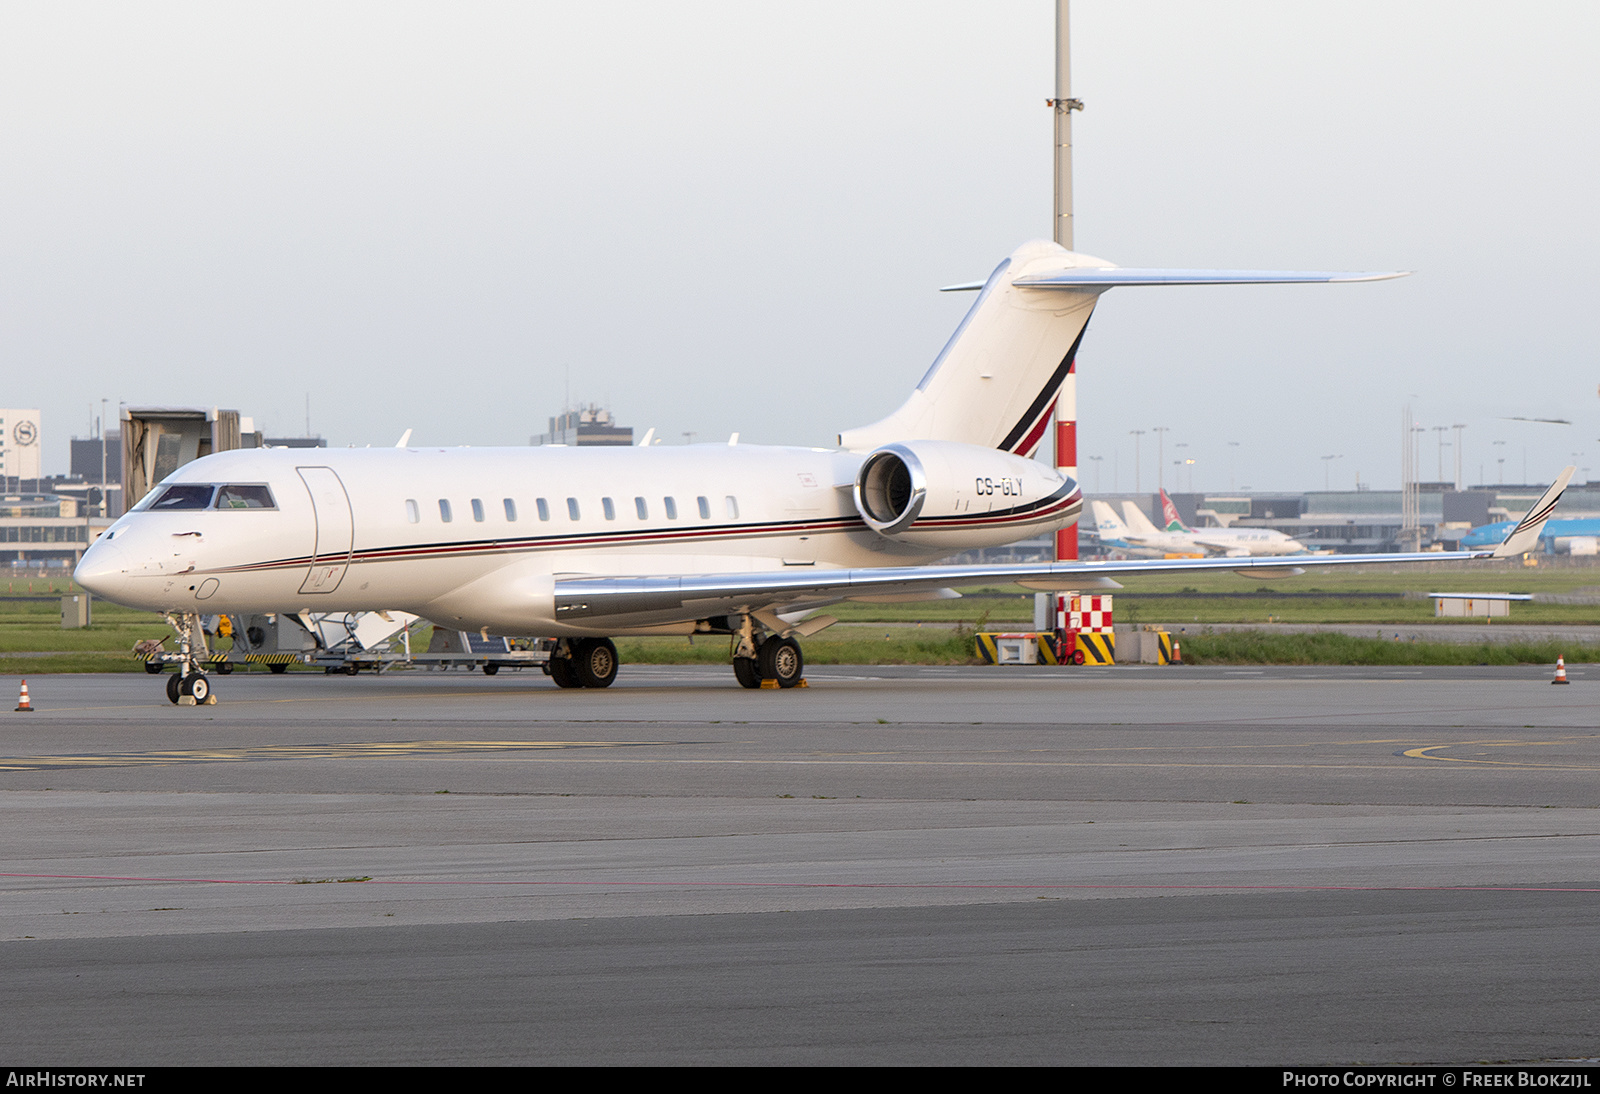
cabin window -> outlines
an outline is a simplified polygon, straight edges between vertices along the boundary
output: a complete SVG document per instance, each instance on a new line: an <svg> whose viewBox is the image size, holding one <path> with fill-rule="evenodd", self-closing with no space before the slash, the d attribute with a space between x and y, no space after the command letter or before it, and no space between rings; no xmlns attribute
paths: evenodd
<svg viewBox="0 0 1600 1094"><path fill-rule="evenodd" d="M649 517L647 503L644 497L640 496L635 498L635 504L637 516L641 520L648 520Z"/></svg>
<svg viewBox="0 0 1600 1094"><path fill-rule="evenodd" d="M210 506L215 486L208 484L175 484L167 487L149 507L153 511L192 510L206 509Z"/></svg>
<svg viewBox="0 0 1600 1094"><path fill-rule="evenodd" d="M730 495L725 497L725 506L728 520L739 520L739 509L736 497Z"/></svg>
<svg viewBox="0 0 1600 1094"><path fill-rule="evenodd" d="M569 514L569 519L577 522L580 518L580 510L578 500L572 496L567 499L567 507Z"/></svg>
<svg viewBox="0 0 1600 1094"><path fill-rule="evenodd" d="M615 508L612 498L608 497L602 497L602 507L604 518L609 521L615 520Z"/></svg>
<svg viewBox="0 0 1600 1094"><path fill-rule="evenodd" d="M675 499L669 496L663 498L663 506L666 517L670 520L676 520L678 514Z"/></svg>
<svg viewBox="0 0 1600 1094"><path fill-rule="evenodd" d="M536 499L536 509L539 521L550 521L550 510L546 499L542 497Z"/></svg>
<svg viewBox="0 0 1600 1094"><path fill-rule="evenodd" d="M517 521L517 511L515 501L510 498L504 498L503 504L506 522L513 522Z"/></svg>
<svg viewBox="0 0 1600 1094"><path fill-rule="evenodd" d="M452 512L450 502L446 499L439 499L438 503L441 521L447 523L452 522Z"/></svg>
<svg viewBox="0 0 1600 1094"><path fill-rule="evenodd" d="M276 507L268 486L262 485L248 485L230 484L219 487L214 506L219 509L272 509Z"/></svg>
<svg viewBox="0 0 1600 1094"><path fill-rule="evenodd" d="M704 496L698 496L697 501L700 518L704 520L709 520L711 516L709 500Z"/></svg>
<svg viewBox="0 0 1600 1094"><path fill-rule="evenodd" d="M470 502L473 517L476 522L483 522L485 519L485 510L481 499L473 498Z"/></svg>
<svg viewBox="0 0 1600 1094"><path fill-rule="evenodd" d="M418 504L415 499L405 499L405 509L408 522L415 524L420 522L420 512Z"/></svg>

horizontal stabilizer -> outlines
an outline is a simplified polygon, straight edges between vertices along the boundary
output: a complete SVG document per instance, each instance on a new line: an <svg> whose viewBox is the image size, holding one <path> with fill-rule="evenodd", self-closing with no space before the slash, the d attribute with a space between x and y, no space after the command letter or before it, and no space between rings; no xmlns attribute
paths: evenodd
<svg viewBox="0 0 1600 1094"><path fill-rule="evenodd" d="M1159 268L1080 267L1017 278L1012 283L1019 288L1078 290L1100 290L1118 287L1281 284L1364 282L1393 279L1410 275L1408 271L1369 272L1226 270ZM940 292L975 291L983 287L984 281L943 287Z"/></svg>

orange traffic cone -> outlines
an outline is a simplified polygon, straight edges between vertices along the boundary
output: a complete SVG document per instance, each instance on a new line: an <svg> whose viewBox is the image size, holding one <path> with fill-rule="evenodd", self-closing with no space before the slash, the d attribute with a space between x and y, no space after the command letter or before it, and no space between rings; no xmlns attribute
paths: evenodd
<svg viewBox="0 0 1600 1094"><path fill-rule="evenodd" d="M1558 654L1558 661L1555 676L1551 683L1556 684L1564 685L1569 683L1566 674L1564 666L1564 658Z"/></svg>
<svg viewBox="0 0 1600 1094"><path fill-rule="evenodd" d="M1182 665L1183 663L1181 652L1181 643L1176 639L1174 639L1172 657L1170 663L1176 665Z"/></svg>
<svg viewBox="0 0 1600 1094"><path fill-rule="evenodd" d="M17 712L33 712L31 705L26 680L21 681L19 698L19 702L15 710Z"/></svg>

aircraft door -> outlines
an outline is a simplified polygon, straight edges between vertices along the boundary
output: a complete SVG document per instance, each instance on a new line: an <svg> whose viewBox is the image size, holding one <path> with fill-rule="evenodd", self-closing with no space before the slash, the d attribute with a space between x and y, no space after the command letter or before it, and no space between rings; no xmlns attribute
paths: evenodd
<svg viewBox="0 0 1600 1094"><path fill-rule="evenodd" d="M311 497L315 518L315 541L310 569L299 591L303 593L331 593L338 587L346 571L353 546L353 514L348 495L335 471L327 467L299 467L298 471Z"/></svg>

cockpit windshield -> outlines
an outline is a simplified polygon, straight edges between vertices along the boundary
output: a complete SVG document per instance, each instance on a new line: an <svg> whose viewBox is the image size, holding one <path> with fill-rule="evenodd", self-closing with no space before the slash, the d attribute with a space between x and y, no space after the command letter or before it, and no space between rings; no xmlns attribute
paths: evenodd
<svg viewBox="0 0 1600 1094"><path fill-rule="evenodd" d="M215 486L208 484L181 483L168 486L148 508L152 511L191 510L207 509L210 505Z"/></svg>
<svg viewBox="0 0 1600 1094"><path fill-rule="evenodd" d="M170 485L153 492L135 506L135 510L163 511L215 509L228 510L250 509L265 510L276 509L275 501L268 486L261 484L205 484L182 483Z"/></svg>
<svg viewBox="0 0 1600 1094"><path fill-rule="evenodd" d="M275 504L269 488L264 485L252 485L230 484L221 486L218 490L215 505L216 509L274 509Z"/></svg>

